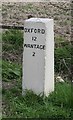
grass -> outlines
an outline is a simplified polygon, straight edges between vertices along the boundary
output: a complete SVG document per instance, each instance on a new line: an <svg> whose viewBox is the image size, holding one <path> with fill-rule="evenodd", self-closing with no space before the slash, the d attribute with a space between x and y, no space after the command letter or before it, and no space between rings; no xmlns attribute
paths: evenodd
<svg viewBox="0 0 73 120"><path fill-rule="evenodd" d="M3 86L2 92L3 98L3 118L42 118L53 118L57 119L61 117L62 118L70 118L72 113L71 110L71 102L73 99L71 96L71 84L70 82L60 83L56 83L55 85L55 89L53 93L52 93L47 97L42 96L38 95L35 94L31 91L26 90L26 95L24 96L22 96L22 68L21 63L16 62L11 60L11 59L7 61L5 58L4 58L2 62L2 68ZM12 55L17 55L21 54L21 52L20 52L22 48L23 42L23 36L22 38L23 33L19 31L15 30L9 30L11 31L6 31L3 35L3 52L8 53L11 51ZM59 50L56 53L60 53ZM56 55L59 56L58 54ZM60 49L62 49L61 47ZM14 53L15 51L15 54ZM19 54L18 53L19 51ZM62 55L62 52L61 53Z"/></svg>
<svg viewBox="0 0 73 120"><path fill-rule="evenodd" d="M9 62L3 60L2 63L2 77L3 81L11 81L11 80L19 78L21 75L21 66L20 65L15 63Z"/></svg>
<svg viewBox="0 0 73 120"><path fill-rule="evenodd" d="M7 70L5 78L9 80L2 80L6 83L9 83L15 81L15 85L14 83L13 87L6 89L7 88L3 88L2 94L3 92L3 100L5 107L3 109L3 117L5 118L9 117L7 118L42 118L40 117L45 118L52 117L56 118L60 117L65 118L67 118L71 116L71 84L69 82L61 83L56 83L55 86L55 91L49 95L50 96L44 98L43 96L37 95L32 92L33 91L28 91L27 89L26 94L25 96L22 96L22 89L21 85L22 81L21 79L21 75L18 71L21 69L21 65L15 65L14 63L10 63L7 61L3 61L3 75L5 74L5 70L6 72ZM14 69L18 72L16 72L12 69ZM11 79L10 76L11 76L13 75L13 76Z"/></svg>
<svg viewBox="0 0 73 120"><path fill-rule="evenodd" d="M19 87L14 87L13 89L5 91L4 89L3 94L3 96L6 101L6 109L4 117L13 118L17 117L18 118L39 118L43 117L44 118L51 117L55 117L59 118L57 117L67 118L71 116L70 114L71 110L69 103L70 101L68 97L64 95L63 97L62 95L60 96L66 99L64 100L65 99L61 100L63 99L60 100L58 95L57 94L58 100L54 94L54 96L51 94L52 95L44 99L43 98L43 97L38 96L31 92L27 92L26 95L27 96L22 96L21 93L21 89L17 88ZM63 86L61 85L57 85L61 87ZM56 88L57 89L56 91L56 93L58 89ZM19 95L16 94L19 93ZM59 91L58 93L60 94ZM53 96L53 100L52 98ZM65 105L66 103L66 107Z"/></svg>
<svg viewBox="0 0 73 120"><path fill-rule="evenodd" d="M3 43L4 43L3 46L3 51L10 51L17 50L21 50L23 43L23 32L19 30L14 30L13 29L5 31L2 35Z"/></svg>

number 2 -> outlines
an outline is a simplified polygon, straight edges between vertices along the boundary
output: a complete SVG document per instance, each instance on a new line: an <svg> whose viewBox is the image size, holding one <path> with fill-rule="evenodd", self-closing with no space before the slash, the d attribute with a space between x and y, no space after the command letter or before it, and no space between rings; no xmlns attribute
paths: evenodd
<svg viewBox="0 0 73 120"><path fill-rule="evenodd" d="M32 56L35 56L35 52L33 52Z"/></svg>

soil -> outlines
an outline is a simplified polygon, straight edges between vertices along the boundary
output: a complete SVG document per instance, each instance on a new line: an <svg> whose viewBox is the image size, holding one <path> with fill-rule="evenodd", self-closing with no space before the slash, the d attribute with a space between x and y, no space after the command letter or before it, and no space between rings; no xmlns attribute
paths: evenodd
<svg viewBox="0 0 73 120"><path fill-rule="evenodd" d="M55 39L56 37L60 37L60 36L64 38L66 40L70 41L70 37L71 27L70 28L71 22L71 3L66 1L67 2L29 2L31 3L27 2L23 2L25 3L20 2L16 2L16 3L13 2L9 3L11 2L5 3L7 2L3 3L2 4L2 24L5 25L10 25L14 26L12 25L22 26L24 25L24 21L26 18L27 20L29 16L37 17L42 18L50 18L54 19L54 23Z"/></svg>

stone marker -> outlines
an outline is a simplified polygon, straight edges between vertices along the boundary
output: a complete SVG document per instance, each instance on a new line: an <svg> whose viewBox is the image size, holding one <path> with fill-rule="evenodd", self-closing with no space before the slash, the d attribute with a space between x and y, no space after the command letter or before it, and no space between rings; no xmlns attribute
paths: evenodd
<svg viewBox="0 0 73 120"><path fill-rule="evenodd" d="M53 19L41 18L31 18L27 20L25 20L24 27L24 43L23 60L23 73L22 90L22 94L25 94L25 90L32 90L34 93L39 94L43 94L47 96L50 92L54 91L54 40Z"/></svg>

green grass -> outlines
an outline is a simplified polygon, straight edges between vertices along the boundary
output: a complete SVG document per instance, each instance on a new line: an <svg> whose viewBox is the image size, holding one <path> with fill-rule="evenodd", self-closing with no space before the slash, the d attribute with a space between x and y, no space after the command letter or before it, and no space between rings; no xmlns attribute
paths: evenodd
<svg viewBox="0 0 73 120"><path fill-rule="evenodd" d="M6 52L10 51L14 51L12 50L16 51L14 50L19 50L23 48L23 32L19 30L15 30L11 29L12 30L8 30L4 32L3 31L2 38L4 44L3 45L3 51L8 51Z"/></svg>
<svg viewBox="0 0 73 120"><path fill-rule="evenodd" d="M44 98L43 96L37 95L32 92L33 91L28 91L27 89L26 94L25 96L22 96L22 88L21 83L22 85L21 74L19 73L19 69L21 72L20 68L21 70L21 65L15 65L14 63L10 63L7 61L3 61L3 76L4 76L6 70L7 72L6 71L6 75L5 79L7 76L8 81L4 80L5 83L3 84L7 83L11 83L10 82L16 81L13 87L12 87L8 89L3 88L3 100L5 104L5 109L3 109L4 112L3 117L13 118L17 117L15 118L42 118L40 117L45 118L52 117L57 118L59 117L66 118L71 116L71 86L69 82L67 83L68 82L62 83L56 83L55 86L55 91L49 95L50 96ZM11 79L10 76L11 76L13 75L13 76ZM15 72L16 71L18 72Z"/></svg>
<svg viewBox="0 0 73 120"><path fill-rule="evenodd" d="M71 101L73 101L73 98L71 92L71 84L70 82L60 83L56 83L55 85L55 89L53 93L52 93L47 97L42 96L38 95L35 94L31 91L26 90L26 95L24 96L22 96L22 68L21 63L16 62L14 61L3 59L2 64L2 75L3 83L4 85L2 90L3 98L3 118L42 118L53 118L57 119L61 117L62 118L67 118L71 117L72 112L71 111ZM21 54L21 49L23 49L22 44L23 46L23 33L17 30L10 30L3 33L3 52L12 53L13 56ZM62 57L67 55L67 49L68 51L70 50L67 44L65 48L62 47L57 49L56 49L55 53L57 62L58 60L62 55ZM9 87L8 85L9 83Z"/></svg>
<svg viewBox="0 0 73 120"><path fill-rule="evenodd" d="M11 80L19 78L21 75L21 65L15 63L9 62L3 60L2 63L2 77L3 81L11 81Z"/></svg>
<svg viewBox="0 0 73 120"><path fill-rule="evenodd" d="M43 99L43 95L42 97L38 96L31 92L27 92L26 95L27 96L22 96L21 93L21 89L17 88L19 87L14 87L13 89L5 91L4 89L3 92L3 96L6 101L6 115L4 116L11 118L11 117L13 118L15 117L20 118L18 117L25 118L37 118L41 117L39 118L44 117L42 118L46 117L44 118L51 117L58 117L56 118L60 117L65 118L70 117L71 111L70 104L69 106L70 98L64 94L63 95L59 95L61 94L60 91L61 90L64 88L64 84L63 86L59 84L58 87L62 87L62 89L60 89L57 95L57 96L53 94L50 95L52 96L47 96L49 97ZM57 90L54 92L57 92L58 90L58 88L56 87ZM60 100L59 96L62 97ZM69 86L67 85L66 85L67 87ZM68 94L70 94L69 92Z"/></svg>

